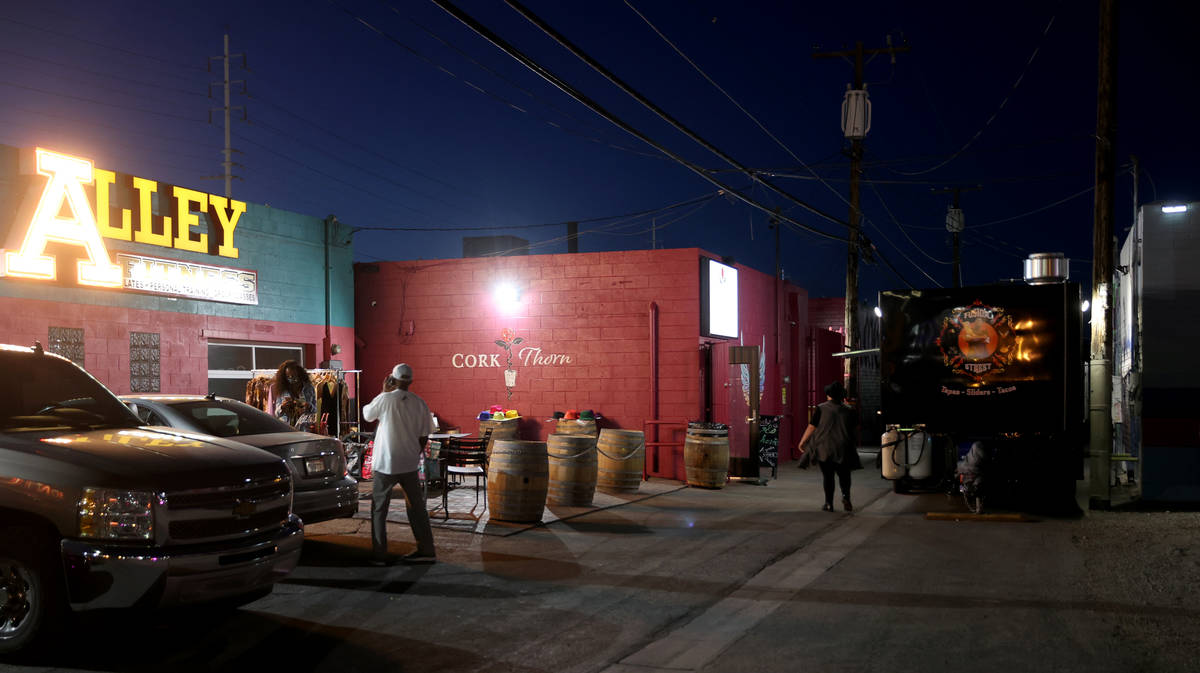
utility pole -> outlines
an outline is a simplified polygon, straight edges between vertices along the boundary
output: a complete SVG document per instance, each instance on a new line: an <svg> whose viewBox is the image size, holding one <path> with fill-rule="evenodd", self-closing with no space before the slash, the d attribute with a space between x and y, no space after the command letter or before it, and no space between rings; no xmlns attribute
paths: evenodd
<svg viewBox="0 0 1200 673"><path fill-rule="evenodd" d="M567 223L567 249L568 254L574 254L578 252L578 222L572 221Z"/></svg>
<svg viewBox="0 0 1200 673"><path fill-rule="evenodd" d="M953 193L953 207L947 215L946 222L947 229L952 235L953 264L952 271L952 281L954 287L962 287L960 241L960 233L966 228L960 205L960 194L964 191L977 191L983 188L979 185L971 187L958 186L932 190L933 193Z"/></svg>
<svg viewBox="0 0 1200 673"><path fill-rule="evenodd" d="M859 248L861 244L860 201L860 182L863 151L862 138L852 136L850 149L851 169L849 195L850 204L848 221L850 230L847 260L844 324L847 350L856 350L859 341L857 334ZM894 65L896 53L909 52L908 45L893 46L889 35L887 47L864 49L862 41L856 41L854 49L814 53L813 58L841 58L851 62L854 69L853 90L858 91L864 90L864 78L863 71L865 63L875 56L884 53L889 54ZM847 357L846 362L846 387L850 394L859 399L857 387L857 359Z"/></svg>
<svg viewBox="0 0 1200 673"><path fill-rule="evenodd" d="M212 98L212 89L214 85L223 86L224 104L222 108L209 108L209 123L212 124L212 111L223 111L224 121L224 144L222 165L223 169L223 176L204 176L210 179L224 179L225 190L224 194L227 199L232 198L231 191L232 179L236 177L241 178L233 175L233 167L242 165L233 161L232 156L235 151L232 147L231 138L231 111L236 110L242 110L242 120L247 119L244 106L231 106L231 86L240 83L242 87L242 95L247 93L245 80L230 81L230 58L240 56L243 70L247 70L244 53L232 55L229 52L229 36L226 32L224 36L223 56L210 57L208 64L210 73L212 61L221 61L223 68L223 81L210 83L209 88L209 98Z"/></svg>
<svg viewBox="0 0 1200 673"><path fill-rule="evenodd" d="M1111 503L1112 420L1111 415L1111 338L1110 327L1112 319L1111 294L1113 266L1113 225L1115 194L1115 174L1117 59L1117 0L1099 0L1097 132L1096 137L1096 187L1095 191L1091 314L1090 393L1089 411L1090 431L1090 489L1089 506L1094 509L1107 509Z"/></svg>

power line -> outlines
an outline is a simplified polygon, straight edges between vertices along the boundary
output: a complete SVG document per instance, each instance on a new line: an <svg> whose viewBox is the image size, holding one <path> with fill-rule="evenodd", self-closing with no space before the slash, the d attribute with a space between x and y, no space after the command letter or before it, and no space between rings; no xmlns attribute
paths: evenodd
<svg viewBox="0 0 1200 673"><path fill-rule="evenodd" d="M1056 18L1056 13L1050 19L1043 31L1038 42L1019 75L996 109L975 134L956 152L941 162L927 169L919 171L909 171L893 170L898 174L914 176L929 173L946 165L955 159L975 141L993 122L1020 85L1033 62L1036 58Z"/></svg>
<svg viewBox="0 0 1200 673"><path fill-rule="evenodd" d="M428 35L473 64L516 89L532 99L541 103L550 109L566 117L597 134L603 133L602 129L596 127L541 97L494 69L474 58L469 54L435 32L409 16L407 20ZM604 144L612 148L655 159L666 160L666 158L658 154L614 144L596 137L587 139ZM400 11L393 6L387 5L393 12L400 16Z"/></svg>
<svg viewBox="0 0 1200 673"><path fill-rule="evenodd" d="M613 115L597 103L559 77L525 55L474 19L446 0L431 0L437 5L506 53L558 88L623 130L657 149L706 180L751 206L767 212L772 211L758 202L741 195L694 164L684 159L651 139L622 120ZM809 232L823 237L846 242L845 238L819 230L788 218L797 226Z"/></svg>
<svg viewBox="0 0 1200 673"><path fill-rule="evenodd" d="M29 60L35 61L97 76L126 82L154 89L155 91L170 92L204 97L205 95L196 91L172 87L120 75L106 73L48 59L0 48L0 53L6 54Z"/></svg>
<svg viewBox="0 0 1200 673"><path fill-rule="evenodd" d="M102 101L95 99L52 91L8 81L0 80L0 85L32 91L60 97L75 100L121 109L129 110L204 124L204 120L188 117L181 115L114 103Z"/></svg>
<svg viewBox="0 0 1200 673"><path fill-rule="evenodd" d="M82 37L42 27L7 17L0 17L0 22L5 22L31 29L67 38L74 42L83 43L141 58L156 61L170 66L175 69L183 68L204 71L198 66L193 66L134 51L120 47L105 44ZM188 80L184 76L172 74L175 79ZM168 73L160 73L165 75Z"/></svg>
<svg viewBox="0 0 1200 673"><path fill-rule="evenodd" d="M666 206L618 215L568 220L556 222L523 225L441 228L413 227L380 226L370 227L356 227L352 231L474 231L504 229L524 229L555 226L563 226L573 222L580 224L610 220L638 217L662 212L712 199L723 192L718 191Z"/></svg>
<svg viewBox="0 0 1200 673"><path fill-rule="evenodd" d="M1095 190L1094 184L1069 196L1021 214L995 220L981 224L971 225L972 229L1008 222L1030 216L1044 211L1062 204ZM916 225L909 225L912 229L933 230L942 230L944 227L931 227Z"/></svg>
<svg viewBox="0 0 1200 673"><path fill-rule="evenodd" d="M849 204L845 197L837 190L831 186L782 141L777 137L761 122L704 71L647 18L644 14L634 7L629 0L625 0L625 4L641 19L668 45L714 87L720 92L761 130L811 174L812 178L817 180L845 203Z"/></svg>
<svg viewBox="0 0 1200 673"><path fill-rule="evenodd" d="M643 155L647 154L633 149L616 146L533 113L516 103L463 77L408 45L392 35L352 12L334 0L329 0L329 2L369 30L386 39L437 70L458 80L470 88L502 104L512 110L525 114L566 133L595 143Z"/></svg>
<svg viewBox="0 0 1200 673"><path fill-rule="evenodd" d="M949 265L953 263L952 261L945 261L935 258L924 250L907 232L905 227L896 217L877 188L872 183L870 187L892 221L911 244L928 259L938 264Z"/></svg>
<svg viewBox="0 0 1200 673"><path fill-rule="evenodd" d="M830 222L844 226L849 224L812 206L760 177L684 125L664 110L652 102L578 47L535 14L515 0L504 0L508 5L590 67L655 114L700 145L731 165L742 170L746 176L814 214ZM442 0L433 0L437 4L451 4Z"/></svg>

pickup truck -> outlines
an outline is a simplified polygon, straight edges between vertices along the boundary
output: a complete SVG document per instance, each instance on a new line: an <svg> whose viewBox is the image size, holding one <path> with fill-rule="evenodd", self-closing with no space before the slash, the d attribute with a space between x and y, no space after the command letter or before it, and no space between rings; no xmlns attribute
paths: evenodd
<svg viewBox="0 0 1200 673"><path fill-rule="evenodd" d="M236 442L200 434L142 427L139 419L98 381L68 359L46 352L36 343L32 348L0 345L0 369L9 377L0 390L0 656L43 644L72 611L106 608L143 608L209 602L241 602L266 595L299 561L304 525L291 511L293 488L289 469L277 455Z"/></svg>

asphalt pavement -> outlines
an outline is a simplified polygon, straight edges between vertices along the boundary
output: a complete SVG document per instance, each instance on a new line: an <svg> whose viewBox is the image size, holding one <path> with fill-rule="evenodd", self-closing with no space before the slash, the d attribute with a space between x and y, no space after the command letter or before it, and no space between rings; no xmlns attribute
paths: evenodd
<svg viewBox="0 0 1200 673"><path fill-rule="evenodd" d="M867 469L855 473L854 512L821 512L820 473L784 465L765 486L734 482L721 489L680 488L678 481L657 483L646 496L498 535L444 527L434 528L440 562L431 566L369 567L369 520L356 517L308 526L302 565L269 596L233 612L181 611L170 614L89 616L65 648L42 660L3 670L196 671L261 669L292 671L652 672L657 671L1196 671L1200 646L1200 515L1194 512L1102 512L1079 517L964 520L931 519L927 513L966 513L962 501L939 492L899 496L871 467L874 456L863 456ZM404 521L390 524L390 551L398 556L415 548Z"/></svg>

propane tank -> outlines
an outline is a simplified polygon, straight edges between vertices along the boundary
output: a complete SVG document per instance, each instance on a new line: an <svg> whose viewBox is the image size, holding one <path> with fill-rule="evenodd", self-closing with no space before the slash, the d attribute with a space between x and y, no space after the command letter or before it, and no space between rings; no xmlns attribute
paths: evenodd
<svg viewBox="0 0 1200 673"><path fill-rule="evenodd" d="M932 474L933 438L922 429L909 435L906 442L906 456L905 461L908 467L908 477L918 480L929 478Z"/></svg>
<svg viewBox="0 0 1200 673"><path fill-rule="evenodd" d="M902 459L898 459L898 453L903 454L902 450L898 451L901 438L897 425L889 425L881 438L881 472L884 479L894 480L904 477L906 470Z"/></svg>

